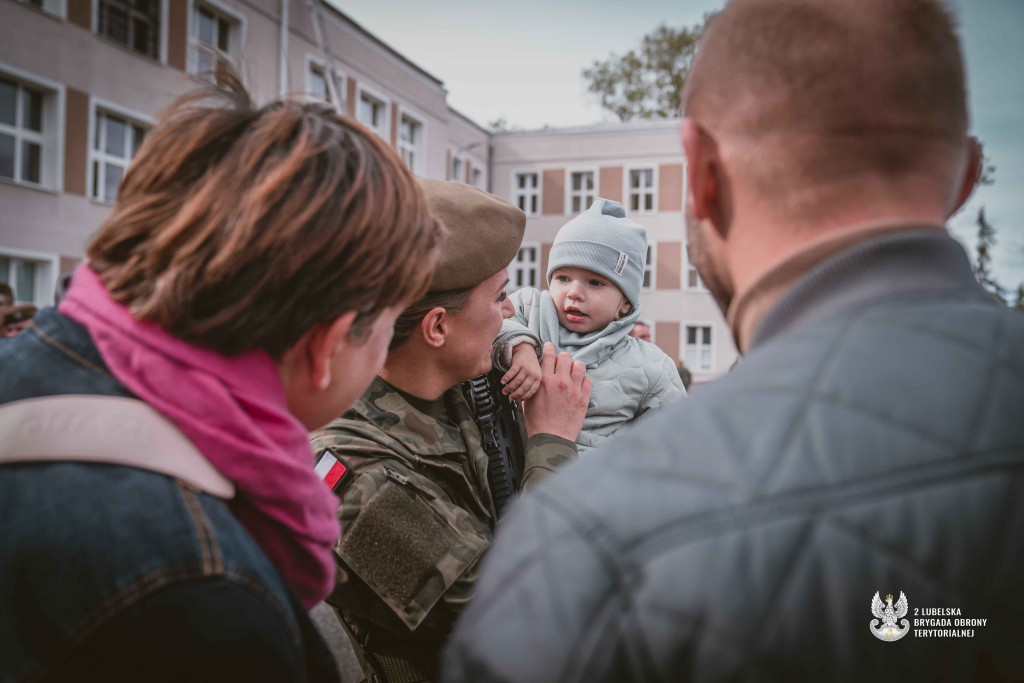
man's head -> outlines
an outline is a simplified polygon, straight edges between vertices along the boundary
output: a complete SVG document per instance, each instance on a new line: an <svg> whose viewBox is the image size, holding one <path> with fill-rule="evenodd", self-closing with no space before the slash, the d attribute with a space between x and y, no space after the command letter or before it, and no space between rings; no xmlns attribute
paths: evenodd
<svg viewBox="0 0 1024 683"><path fill-rule="evenodd" d="M230 356L254 350L266 351L277 361L293 412L309 426L318 426L344 410L365 388L384 360L394 318L405 305L426 291L443 235L411 173L392 149L367 129L322 105L280 101L256 108L236 78L220 73L221 85L177 101L162 117L137 154L121 185L116 206L87 250L90 264L114 299L126 305L138 320L155 324L182 340Z"/></svg>
<svg viewBox="0 0 1024 683"><path fill-rule="evenodd" d="M747 240L755 225L768 250L776 244L780 253L797 242L807 242L829 230L890 219L941 224L969 195L977 151L966 138L967 116L963 61L952 18L940 0L733 0L708 23L685 86L682 136L688 162L686 210L690 251L704 281L724 306L748 278L740 270L752 261L753 243L737 246L736 239Z"/></svg>
<svg viewBox="0 0 1024 683"><path fill-rule="evenodd" d="M645 321L637 321L628 336L634 337L643 341L650 342L652 341L650 324Z"/></svg>

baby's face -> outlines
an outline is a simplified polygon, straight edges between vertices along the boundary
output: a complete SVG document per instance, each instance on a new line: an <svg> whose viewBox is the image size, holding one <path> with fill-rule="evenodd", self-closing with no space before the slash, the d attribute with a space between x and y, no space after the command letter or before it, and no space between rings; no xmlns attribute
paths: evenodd
<svg viewBox="0 0 1024 683"><path fill-rule="evenodd" d="M556 307L560 324L568 330L579 333L586 333L601 329L621 315L627 314L631 307L620 289L606 278L592 271L575 267L561 267L553 272L549 288Z"/></svg>

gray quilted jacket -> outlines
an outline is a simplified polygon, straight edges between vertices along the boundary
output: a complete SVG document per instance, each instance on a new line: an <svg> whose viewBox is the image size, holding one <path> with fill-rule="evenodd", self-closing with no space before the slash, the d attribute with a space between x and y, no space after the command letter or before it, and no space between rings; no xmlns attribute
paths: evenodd
<svg viewBox="0 0 1024 683"><path fill-rule="evenodd" d="M795 283L761 321L748 355L733 371L681 405L666 410L548 480L512 507L485 561L476 596L458 626L444 663L446 681L965 681L1024 681L1024 315L995 302L976 284L963 249L945 233L915 229L861 243L822 263ZM898 642L884 642L871 633L875 593L907 596L909 632Z"/></svg>
<svg viewBox="0 0 1024 683"><path fill-rule="evenodd" d="M580 454L593 449L618 431L649 411L663 406L685 396L685 391L673 360L655 345L627 336L618 342L608 359L596 366L588 368L587 373L593 384L592 391L582 429L576 443ZM495 363L502 369L507 369L511 348L528 337L542 342L555 341L541 338L539 319L541 291L531 288L523 288L509 295L515 309L514 317L505 320L501 332L495 341L493 354Z"/></svg>

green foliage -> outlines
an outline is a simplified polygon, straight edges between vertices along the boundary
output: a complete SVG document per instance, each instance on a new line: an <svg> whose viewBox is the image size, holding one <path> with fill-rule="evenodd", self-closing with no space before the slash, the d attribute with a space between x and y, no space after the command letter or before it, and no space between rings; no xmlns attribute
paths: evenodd
<svg viewBox="0 0 1024 683"><path fill-rule="evenodd" d="M992 294L1001 299L1005 297L1007 290L995 280L990 268L991 260L990 250L996 245L996 233L994 228L987 219L985 213L985 208L981 207L978 212L977 221L978 228L974 271L979 283Z"/></svg>
<svg viewBox="0 0 1024 683"><path fill-rule="evenodd" d="M1024 311L1024 282L1018 285L1015 297L1015 300L1013 304L1013 308L1020 311Z"/></svg>
<svg viewBox="0 0 1024 683"><path fill-rule="evenodd" d="M644 36L638 49L631 50L621 57L613 54L605 60L596 60L581 72L589 91L596 96L601 107L617 116L623 122L638 119L672 118L680 114L683 88L698 42L708 18L702 24L687 28L674 29L663 24Z"/></svg>

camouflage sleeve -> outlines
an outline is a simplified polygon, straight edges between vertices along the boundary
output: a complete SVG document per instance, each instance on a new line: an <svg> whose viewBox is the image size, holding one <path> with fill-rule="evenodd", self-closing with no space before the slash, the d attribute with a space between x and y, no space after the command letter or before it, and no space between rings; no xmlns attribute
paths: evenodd
<svg viewBox="0 0 1024 683"><path fill-rule="evenodd" d="M525 468L521 489L525 491L532 487L568 462L577 458L577 448L575 443L566 439L551 434L541 433L530 436L526 443Z"/></svg>

